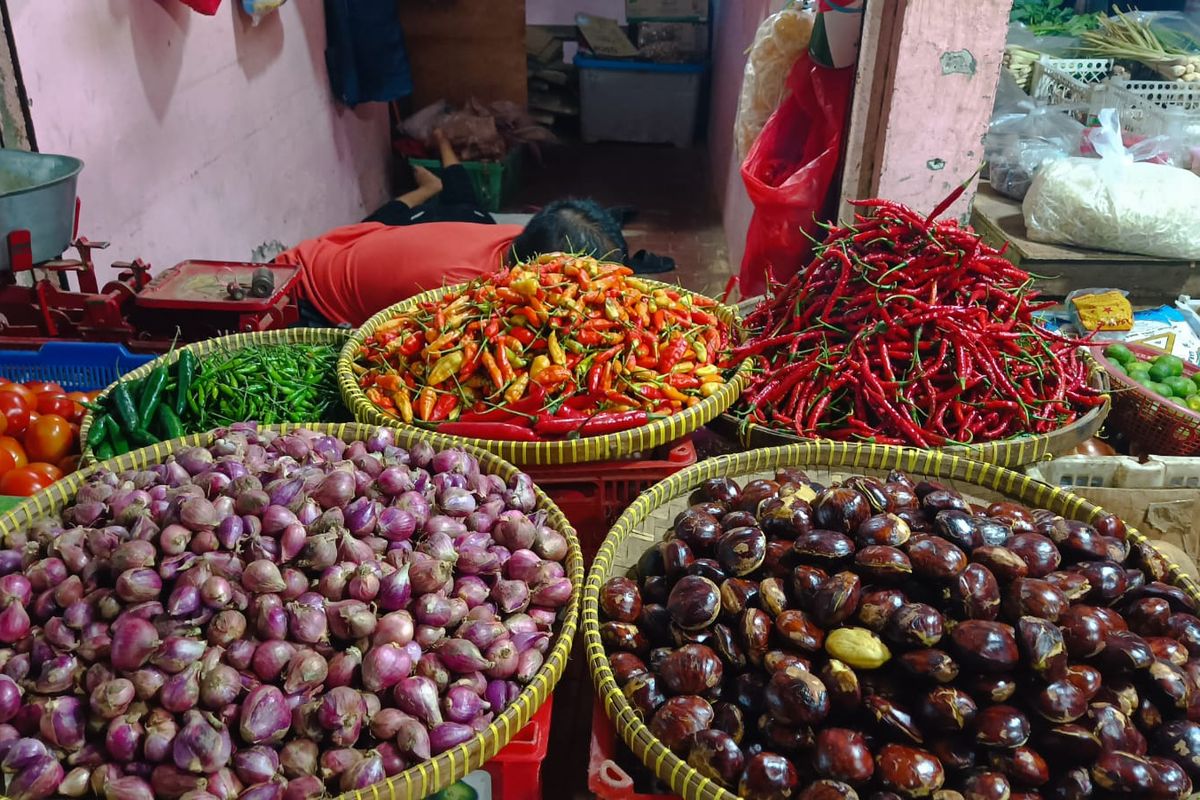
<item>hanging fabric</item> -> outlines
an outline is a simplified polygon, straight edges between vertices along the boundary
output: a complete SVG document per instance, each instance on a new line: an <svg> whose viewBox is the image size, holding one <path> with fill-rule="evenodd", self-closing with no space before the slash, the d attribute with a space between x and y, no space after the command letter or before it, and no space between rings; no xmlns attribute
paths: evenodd
<svg viewBox="0 0 1200 800"><path fill-rule="evenodd" d="M395 0L325 0L327 36L326 62L334 95L345 105L352 106L365 102L388 102L411 95L413 87L403 32L398 18Z"/></svg>

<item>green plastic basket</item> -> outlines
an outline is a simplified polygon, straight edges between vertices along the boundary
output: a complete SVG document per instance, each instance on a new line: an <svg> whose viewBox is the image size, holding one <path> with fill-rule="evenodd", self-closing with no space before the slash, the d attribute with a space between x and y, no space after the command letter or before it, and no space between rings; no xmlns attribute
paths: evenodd
<svg viewBox="0 0 1200 800"><path fill-rule="evenodd" d="M523 161L521 148L510 151L503 161L466 161L461 163L470 177L481 207L488 212L499 212L504 202L518 185ZM409 163L414 166L421 166L439 175L443 172L441 162L434 159L424 159L410 158Z"/></svg>

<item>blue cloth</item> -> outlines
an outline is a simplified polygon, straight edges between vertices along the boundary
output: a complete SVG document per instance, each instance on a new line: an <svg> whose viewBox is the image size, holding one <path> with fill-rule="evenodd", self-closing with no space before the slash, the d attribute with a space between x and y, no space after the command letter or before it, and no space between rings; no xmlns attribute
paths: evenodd
<svg viewBox="0 0 1200 800"><path fill-rule="evenodd" d="M352 106L366 102L387 102L410 96L413 90L412 78L402 29L398 18L395 0L325 0L327 37L326 62L334 95L345 105Z"/></svg>

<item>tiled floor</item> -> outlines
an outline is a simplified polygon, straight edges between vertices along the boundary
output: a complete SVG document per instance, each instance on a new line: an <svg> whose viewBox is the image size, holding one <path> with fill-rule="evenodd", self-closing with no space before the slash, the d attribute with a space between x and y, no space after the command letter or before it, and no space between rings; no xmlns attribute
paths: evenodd
<svg viewBox="0 0 1200 800"><path fill-rule="evenodd" d="M638 215L625 230L631 252L642 249L676 259L676 272L663 274L660 278L712 296L723 293L730 271L720 215L712 196L707 154L702 147L680 149L667 146L604 144L567 144L543 150L541 165L533 157L527 159L523 184L504 211L519 213L532 211L548 202L565 197L589 197L607 206L624 205L637 207Z"/></svg>

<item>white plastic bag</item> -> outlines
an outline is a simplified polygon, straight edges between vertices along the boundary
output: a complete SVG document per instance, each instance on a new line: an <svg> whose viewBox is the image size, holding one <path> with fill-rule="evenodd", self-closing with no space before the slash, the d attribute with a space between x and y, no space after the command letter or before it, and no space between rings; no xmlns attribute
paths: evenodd
<svg viewBox="0 0 1200 800"><path fill-rule="evenodd" d="M759 27L747 58L735 124L735 140L739 163L744 160L750 148L770 116L780 104L784 94L788 74L793 64L808 46L815 21L815 13L801 9L797 3L767 18Z"/></svg>
<svg viewBox="0 0 1200 800"><path fill-rule="evenodd" d="M1046 163L1078 154L1084 126L1072 117L1070 107L1039 106L1018 87L1010 75L1002 73L997 97L985 142L985 154L992 188L1003 195L1019 200L1024 198L1037 171Z"/></svg>
<svg viewBox="0 0 1200 800"><path fill-rule="evenodd" d="M1100 158L1070 158L1046 164L1037 174L1022 204L1028 234L1033 240L1169 258L1200 259L1200 176L1176 167L1137 161L1160 152L1162 142L1149 138L1127 150L1122 144L1120 126L1114 109L1100 111L1100 129L1089 138Z"/></svg>

